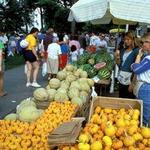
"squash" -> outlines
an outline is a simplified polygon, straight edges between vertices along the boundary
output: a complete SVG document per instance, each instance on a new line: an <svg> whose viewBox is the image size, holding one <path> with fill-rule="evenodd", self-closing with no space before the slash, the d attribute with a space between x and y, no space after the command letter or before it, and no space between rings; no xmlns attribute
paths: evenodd
<svg viewBox="0 0 150 150"><path fill-rule="evenodd" d="M58 89L59 88L61 83L59 79L55 78L51 79L49 82L49 86L54 89Z"/></svg>
<svg viewBox="0 0 150 150"><path fill-rule="evenodd" d="M49 97L49 95L46 89L42 88L37 88L33 93L33 98L34 96L35 100L42 101L47 101Z"/></svg>

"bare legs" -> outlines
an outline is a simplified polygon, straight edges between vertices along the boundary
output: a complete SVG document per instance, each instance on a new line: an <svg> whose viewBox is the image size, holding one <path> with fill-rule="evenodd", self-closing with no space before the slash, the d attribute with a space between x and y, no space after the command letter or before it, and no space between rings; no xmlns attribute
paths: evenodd
<svg viewBox="0 0 150 150"><path fill-rule="evenodd" d="M26 85L27 87L31 85L33 86L38 87L39 87L41 86L37 84L37 79L39 68L39 63L37 61L32 63L31 63L28 61L26 62L27 66L27 84ZM31 80L33 79L33 83L31 84ZM33 74L33 78L32 77Z"/></svg>
<svg viewBox="0 0 150 150"><path fill-rule="evenodd" d="M7 94L4 90L3 88L4 86L4 74L1 70L0 73L0 96L5 96Z"/></svg>

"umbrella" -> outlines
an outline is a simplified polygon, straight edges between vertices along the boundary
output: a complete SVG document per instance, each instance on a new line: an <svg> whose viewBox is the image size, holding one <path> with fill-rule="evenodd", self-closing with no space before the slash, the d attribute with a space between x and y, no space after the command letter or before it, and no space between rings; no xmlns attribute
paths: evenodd
<svg viewBox="0 0 150 150"><path fill-rule="evenodd" d="M96 23L107 24L108 24L112 19L114 23L117 22L121 24L123 24L122 22L124 22L124 24L129 24L135 23L137 22L150 23L150 0L142 0L144 1L138 0L80 0L74 4L70 9L71 10L68 19L68 21L72 21L74 20L77 22L82 22L91 21L96 24Z"/></svg>
<svg viewBox="0 0 150 150"><path fill-rule="evenodd" d="M113 29L109 30L109 33L120 33L125 32L125 29L121 29L120 28L116 29Z"/></svg>

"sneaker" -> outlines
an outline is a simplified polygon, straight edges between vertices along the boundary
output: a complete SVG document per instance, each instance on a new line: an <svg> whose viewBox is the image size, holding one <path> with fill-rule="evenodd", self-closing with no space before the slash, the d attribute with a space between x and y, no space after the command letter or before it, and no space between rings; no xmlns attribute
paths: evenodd
<svg viewBox="0 0 150 150"><path fill-rule="evenodd" d="M28 87L32 85L30 84L32 83L28 82L26 83L26 87Z"/></svg>
<svg viewBox="0 0 150 150"><path fill-rule="evenodd" d="M31 85L31 86L39 88L37 87L41 87L42 86L37 83L38 82L33 82Z"/></svg>

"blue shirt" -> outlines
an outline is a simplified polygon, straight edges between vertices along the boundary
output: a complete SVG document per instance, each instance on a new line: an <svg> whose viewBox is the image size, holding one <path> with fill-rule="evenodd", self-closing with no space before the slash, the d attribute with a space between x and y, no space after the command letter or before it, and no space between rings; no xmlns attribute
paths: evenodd
<svg viewBox="0 0 150 150"><path fill-rule="evenodd" d="M61 45L61 50L62 54L67 54L69 50L69 46L66 44L61 44L60 47Z"/></svg>
<svg viewBox="0 0 150 150"><path fill-rule="evenodd" d="M123 56L125 52L125 49L124 49L120 52L121 62L119 68L120 70L128 72L132 72L131 69L131 64L135 62L136 56L138 55L139 49L140 48L134 48L130 54L129 54L124 63L123 62Z"/></svg>

